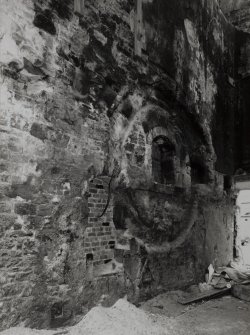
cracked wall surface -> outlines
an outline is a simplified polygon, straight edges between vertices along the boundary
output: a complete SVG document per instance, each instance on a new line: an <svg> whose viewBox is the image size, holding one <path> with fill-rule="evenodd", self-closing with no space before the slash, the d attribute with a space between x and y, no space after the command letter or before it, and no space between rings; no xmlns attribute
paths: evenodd
<svg viewBox="0 0 250 335"><path fill-rule="evenodd" d="M183 1L98 1L86 0L82 9L75 14L73 1L45 0L20 0L17 5L11 1L0 1L0 64L1 68L0 113L0 208L1 222L0 253L1 257L0 274L0 328L6 328L24 321L32 327L53 327L74 321L99 302L108 305L126 293L132 301L153 295L165 289L184 287L201 279L208 264L223 265L231 259L233 250L233 211L230 190L224 190L223 177L233 173L235 166L235 144L234 121L237 93L233 85L235 54L234 43L235 31L220 12L217 2ZM172 144L174 176L171 183L156 183L152 173L152 146L155 138L166 139Z"/></svg>
<svg viewBox="0 0 250 335"><path fill-rule="evenodd" d="M250 154L248 142L249 126L250 115L249 112L249 99L248 95L249 87L249 30L250 5L249 1L244 0L232 1L225 1L221 0L220 3L221 7L230 23L236 27L236 52L235 75L235 79L234 84L238 91L238 105L236 119L237 153L236 174L249 173L250 169Z"/></svg>

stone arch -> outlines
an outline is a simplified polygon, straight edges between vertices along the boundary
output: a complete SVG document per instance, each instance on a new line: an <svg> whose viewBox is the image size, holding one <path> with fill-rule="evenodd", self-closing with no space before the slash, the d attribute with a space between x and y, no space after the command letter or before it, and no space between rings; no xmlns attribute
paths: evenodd
<svg viewBox="0 0 250 335"><path fill-rule="evenodd" d="M178 145L175 136L174 132L170 129L159 126L157 127L155 127L148 132L147 137L147 143L150 145L152 145L152 143L155 138L160 136L165 137L172 143L175 147L176 152L178 152Z"/></svg>

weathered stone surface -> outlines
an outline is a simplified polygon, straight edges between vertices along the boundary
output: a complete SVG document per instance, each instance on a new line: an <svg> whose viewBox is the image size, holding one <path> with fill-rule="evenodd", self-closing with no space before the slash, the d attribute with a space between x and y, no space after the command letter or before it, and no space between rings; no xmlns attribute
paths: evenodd
<svg viewBox="0 0 250 335"><path fill-rule="evenodd" d="M39 11L35 16L34 21L34 25L39 28L53 35L57 34L56 33L56 29L55 26L53 22L53 18L51 12L48 10L44 10L46 11Z"/></svg>
<svg viewBox="0 0 250 335"><path fill-rule="evenodd" d="M249 32L250 26L249 20L250 16L250 5L248 0L238 0L236 1L232 0L226 1L228 0L219 0L219 3L223 12L224 12L229 21L240 29L244 31Z"/></svg>
<svg viewBox="0 0 250 335"><path fill-rule="evenodd" d="M235 82L231 77L231 82L234 87L237 87L239 94L236 117L235 118L237 141L237 147L236 158L237 162L236 167L236 171L243 171L250 172L250 153L248 141L248 135L250 130L249 125L250 116L249 109L249 55L249 49L250 41L249 37L250 27L250 4L248 0L228 1L221 0L220 2L222 10L223 10L227 18L233 25L237 27L236 36L236 50L237 54L236 61L236 76L237 80Z"/></svg>
<svg viewBox="0 0 250 335"><path fill-rule="evenodd" d="M236 92L228 81L228 76L234 78L234 29L226 23L215 2L184 1L144 1L139 14L130 1L85 1L85 7L81 17L74 15L73 1L20 0L17 7L12 1L1 2L1 17L0 64L4 71L0 91L1 107L0 115L1 157L0 166L1 222L0 226L1 276L4 286L2 297L3 307L0 317L0 329L23 322L36 327L49 327L71 322L77 314L82 314L102 300L108 305L127 292L131 299L154 294L164 289L184 286L199 281L210 262L224 264L232 252L232 226L230 194L223 194L223 175L234 171L234 99ZM152 149L155 138L167 138L174 153L171 157L172 179L170 183L158 184L152 174ZM124 271L105 277L96 275L100 266L107 267L116 256L124 266ZM148 256L145 247L148 243L159 245L170 243L179 247ZM197 204L197 218L193 221L192 206L194 199ZM147 257L148 263L142 276L139 272ZM141 53L134 56L135 43ZM211 240L214 230L218 232L216 239ZM134 23L142 19L135 30Z"/></svg>

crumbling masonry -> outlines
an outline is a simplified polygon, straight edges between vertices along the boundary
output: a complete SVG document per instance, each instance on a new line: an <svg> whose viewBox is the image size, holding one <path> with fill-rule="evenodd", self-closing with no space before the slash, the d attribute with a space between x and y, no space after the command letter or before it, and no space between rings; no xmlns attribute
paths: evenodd
<svg viewBox="0 0 250 335"><path fill-rule="evenodd" d="M234 201L231 190L231 177L238 168L249 168L249 151L240 152L234 149L246 140L247 101L249 101L246 81L239 83L239 78L248 67L245 53L249 53L249 36L237 30L227 21L216 0L135 0L78 1L48 0L0 0L0 7L0 224L0 330L25 321L26 325L36 327L53 327L72 322L101 301L107 306L126 294L131 301L136 301L168 289L184 287L200 280L209 264L224 265L233 257Z"/></svg>

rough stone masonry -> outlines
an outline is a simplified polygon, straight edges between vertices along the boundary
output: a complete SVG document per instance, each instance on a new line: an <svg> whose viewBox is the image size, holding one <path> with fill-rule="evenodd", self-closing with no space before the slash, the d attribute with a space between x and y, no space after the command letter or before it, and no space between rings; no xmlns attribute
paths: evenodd
<svg viewBox="0 0 250 335"><path fill-rule="evenodd" d="M0 330L24 322L27 326L43 328L72 323L98 303L109 305L126 294L131 301L137 301L168 289L179 288L198 282L209 264L224 265L232 258L234 214L230 179L236 169L247 165L247 153L240 158L236 149L242 138L240 125L235 123L242 101L242 91L237 84L238 69L243 67L245 35L237 30L226 20L216 0L102 0L69 1L57 0L0 0L0 270Z"/></svg>

